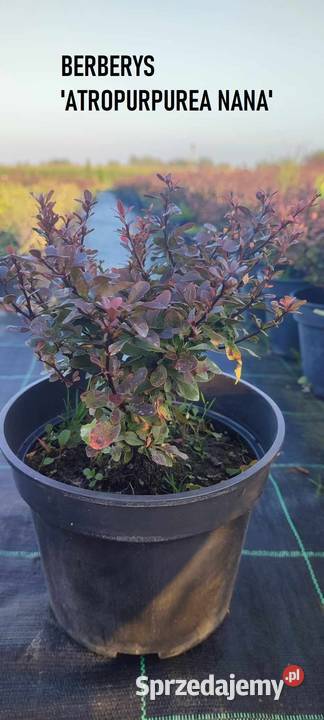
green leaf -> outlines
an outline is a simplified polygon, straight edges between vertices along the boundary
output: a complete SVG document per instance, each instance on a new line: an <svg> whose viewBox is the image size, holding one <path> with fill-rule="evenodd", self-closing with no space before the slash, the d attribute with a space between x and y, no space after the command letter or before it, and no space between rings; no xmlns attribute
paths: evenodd
<svg viewBox="0 0 324 720"><path fill-rule="evenodd" d="M122 452L122 448L121 445L118 445L111 447L110 452L111 457L114 462L118 463L120 460Z"/></svg>
<svg viewBox="0 0 324 720"><path fill-rule="evenodd" d="M208 369L211 372L215 374L221 374L222 372L221 368L212 360L208 357L207 359L206 357L205 363L207 363Z"/></svg>
<svg viewBox="0 0 324 720"><path fill-rule="evenodd" d="M192 401L198 401L200 397L200 393L199 388L196 382L188 383L178 379L177 384L177 390L180 396Z"/></svg>
<svg viewBox="0 0 324 720"><path fill-rule="evenodd" d="M167 379L167 371L164 365L160 365L151 373L150 378L150 380L151 384L155 387L163 386Z"/></svg>
<svg viewBox="0 0 324 720"><path fill-rule="evenodd" d="M77 267L73 267L70 274L73 283L79 295L83 297L87 297L88 291L88 286L83 273L81 269Z"/></svg>
<svg viewBox="0 0 324 720"><path fill-rule="evenodd" d="M97 478L95 476L91 481L90 483L89 481L89 488L93 489L94 488L95 488L97 482Z"/></svg>
<svg viewBox="0 0 324 720"><path fill-rule="evenodd" d="M81 397L83 402L87 408L93 410L107 406L108 400L108 395L106 391L92 389L94 390L88 390L83 393Z"/></svg>
<svg viewBox="0 0 324 720"><path fill-rule="evenodd" d="M84 370L90 370L94 371L96 367L91 361L88 355L84 354L82 355L75 355L71 360L70 364L72 368L74 368Z"/></svg>
<svg viewBox="0 0 324 720"><path fill-rule="evenodd" d="M253 303L252 307L254 311L255 310L262 310L266 308L266 301L260 301L262 302Z"/></svg>
<svg viewBox="0 0 324 720"><path fill-rule="evenodd" d="M91 479L93 476L94 471L89 468L85 468L84 470L83 468L83 474L86 478L87 479Z"/></svg>
<svg viewBox="0 0 324 720"><path fill-rule="evenodd" d="M227 475L231 476L229 477L233 477L236 475L240 474L240 471L241 473L240 467L227 467L226 470Z"/></svg>
<svg viewBox="0 0 324 720"><path fill-rule="evenodd" d="M168 429L166 424L160 423L162 424L156 425L155 424L152 428L152 434L154 438L155 443L158 444L162 444L168 435Z"/></svg>
<svg viewBox="0 0 324 720"><path fill-rule="evenodd" d="M133 446L141 446L143 443L141 439L137 436L135 432L131 431L126 431L120 438L120 440L124 440L128 445Z"/></svg>
<svg viewBox="0 0 324 720"><path fill-rule="evenodd" d="M46 466L53 464L55 460L55 458L47 457L46 456L42 463L45 467Z"/></svg>
<svg viewBox="0 0 324 720"><path fill-rule="evenodd" d="M196 350L207 351L213 350L215 349L212 344L213 343L200 343L196 345L191 346L193 347L188 347L187 350L191 352L195 352Z"/></svg>
<svg viewBox="0 0 324 720"><path fill-rule="evenodd" d="M63 429L59 434L57 438L58 440L59 446L62 448L66 446L71 436L71 431L68 429Z"/></svg>
<svg viewBox="0 0 324 720"><path fill-rule="evenodd" d="M133 455L133 452L131 446L125 446L123 450L123 463L126 464L130 461Z"/></svg>
<svg viewBox="0 0 324 720"><path fill-rule="evenodd" d="M113 343L109 345L108 349L110 355L115 355L123 349L124 345L128 342L128 338L124 338L120 340Z"/></svg>
<svg viewBox="0 0 324 720"><path fill-rule="evenodd" d="M86 442L88 442L89 435L91 431L95 426L96 424L96 420L94 419L91 423L85 424L81 426L80 431L80 435L82 440Z"/></svg>

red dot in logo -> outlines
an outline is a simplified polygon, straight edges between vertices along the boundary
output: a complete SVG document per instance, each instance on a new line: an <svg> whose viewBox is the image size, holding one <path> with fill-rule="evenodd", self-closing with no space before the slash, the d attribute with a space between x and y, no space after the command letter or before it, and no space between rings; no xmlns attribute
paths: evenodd
<svg viewBox="0 0 324 720"><path fill-rule="evenodd" d="M305 675L304 671L301 666L295 665L289 665L283 670L282 677L284 683L288 686L292 687L296 687L302 684L304 680Z"/></svg>

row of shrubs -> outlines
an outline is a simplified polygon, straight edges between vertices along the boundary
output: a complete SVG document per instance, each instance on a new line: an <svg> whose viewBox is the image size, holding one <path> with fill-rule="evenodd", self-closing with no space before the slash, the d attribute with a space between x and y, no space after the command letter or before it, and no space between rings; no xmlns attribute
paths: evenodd
<svg viewBox="0 0 324 720"><path fill-rule="evenodd" d="M25 250L34 242L36 238L31 226L31 219L34 214L35 207L31 192L37 194L54 190L58 211L63 214L73 209L74 199L80 196L86 188L95 193L99 191L113 188L117 184L138 175L145 176L146 173L152 172L152 164L148 160L138 161L134 161L124 165L114 162L103 165L93 165L89 163L82 165L62 160L35 165L27 164L19 164L15 166L8 166L0 165L0 254L5 254L8 245Z"/></svg>
<svg viewBox="0 0 324 720"><path fill-rule="evenodd" d="M34 211L34 204L30 192L55 190L58 211L63 214L73 206L73 202L87 186L93 193L110 188L115 190L127 205L143 202L143 194L154 192L158 185L153 172L163 170L164 166L156 160L147 158L140 160L134 159L128 165L112 163L104 165L79 165L61 161L38 165L18 165L14 167L0 167L0 254L5 253L8 245L26 250L35 239L30 221ZM227 165L215 165L205 162L194 164L182 162L170 163L169 167L176 176L177 182L186 186L180 200L184 219L196 223L213 222L219 230L226 223L225 216L230 192L242 199L242 203L254 209L256 187L270 193L274 188L280 191L283 213L296 202L302 202L312 189L324 193L324 153L317 153L303 162L284 161L276 164L261 164L253 169L237 168ZM305 219L306 227L305 242L290 251L293 261L288 272L303 275L315 283L324 273L324 203L319 203L317 207L309 210Z"/></svg>
<svg viewBox="0 0 324 720"><path fill-rule="evenodd" d="M222 230L226 224L226 214L230 197L239 198L242 203L252 210L255 208L255 188L271 193L274 189L279 192L278 202L282 215L286 214L289 209L299 203L304 205L306 199L314 190L324 196L324 153L319 153L303 163L284 162L277 164L264 164L250 170L230 167L201 166L191 169L178 169L177 182L185 187L182 193L180 203L184 219L199 224L212 222L218 230ZM284 276L304 278L309 282L317 284L322 282L324 271L324 200L319 199L315 207L311 207L304 215L299 228L304 240L289 249L289 258L292 262L288 265ZM159 182L154 176L139 175L131 180L122 181L118 188L118 194L127 202L128 196L131 200L135 191L140 202L150 203L150 194L155 193Z"/></svg>

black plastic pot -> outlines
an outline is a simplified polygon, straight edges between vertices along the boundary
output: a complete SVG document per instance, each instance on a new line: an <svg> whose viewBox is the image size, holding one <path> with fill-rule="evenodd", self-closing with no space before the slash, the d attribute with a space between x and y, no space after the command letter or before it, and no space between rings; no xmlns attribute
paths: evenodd
<svg viewBox="0 0 324 720"><path fill-rule="evenodd" d="M298 326L303 372L311 384L314 394L324 399L324 287L316 287L310 286L295 293L299 299L307 300L307 304L301 307L299 313L293 314ZM317 314L315 310L320 310L323 314Z"/></svg>
<svg viewBox="0 0 324 720"><path fill-rule="evenodd" d="M271 330L269 334L271 345L273 352L281 356L292 358L299 350L298 331L292 315L287 315L283 323ZM307 282L303 280L293 279L289 280L275 280L271 283L273 287L268 290L280 299L286 295L296 295L297 291L302 289L307 286ZM266 316L267 321L273 320L274 315L267 311Z"/></svg>
<svg viewBox="0 0 324 720"><path fill-rule="evenodd" d="M25 453L46 423L56 418L63 409L64 387L45 379L32 384L8 403L0 417L0 446L12 467L19 492L32 509L52 608L59 623L71 637L95 652L112 657L119 653L157 653L162 657L177 655L203 640L220 624L228 612L250 512L266 481L271 463L280 449L284 435L284 420L278 407L262 391L244 382L236 384L231 376L219 375L203 389L206 397L215 399L216 412L212 417L238 432L251 444L260 459L249 469L226 482L199 490L160 496L126 496L81 489L50 479L27 466L23 460Z"/></svg>

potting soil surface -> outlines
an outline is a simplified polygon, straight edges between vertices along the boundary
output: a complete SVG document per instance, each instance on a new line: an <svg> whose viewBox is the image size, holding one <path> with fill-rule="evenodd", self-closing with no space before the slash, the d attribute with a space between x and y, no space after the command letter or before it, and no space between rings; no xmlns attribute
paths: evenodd
<svg viewBox="0 0 324 720"><path fill-rule="evenodd" d="M321 542L324 496L324 403L309 394L303 394L297 381L300 373L297 365L268 354L264 360L245 358L244 378L259 386L277 401L284 413L287 427L284 447L275 464L263 495L252 515L230 613L221 627L199 646L177 658L162 661L155 656L138 657L120 656L113 660L106 660L87 651L68 638L58 626L50 611L30 512L16 491L11 471L4 458L0 455L0 719L5 720L187 720L272 720L283 718L317 720L323 719L324 697L323 664L324 550ZM284 686L279 701L270 696L203 697L160 695L154 701L136 696L136 677L146 675L151 679L196 679L200 681L212 674L217 679L229 680L230 672L238 679L279 679L288 665L301 665L305 674L304 682L297 687ZM24 336L6 332L7 319L0 315L0 407L17 391L39 376L40 368L24 344ZM202 587L201 612L204 613L204 595Z"/></svg>

